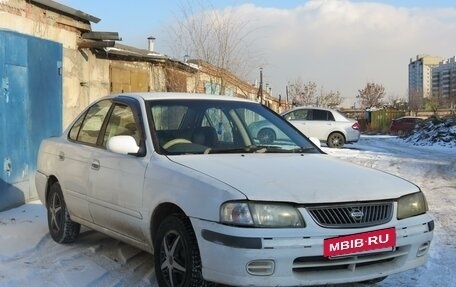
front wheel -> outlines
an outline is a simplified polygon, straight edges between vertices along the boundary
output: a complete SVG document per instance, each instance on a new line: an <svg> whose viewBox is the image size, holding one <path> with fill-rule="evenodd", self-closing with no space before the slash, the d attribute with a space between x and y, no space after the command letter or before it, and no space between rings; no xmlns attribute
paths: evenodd
<svg viewBox="0 0 456 287"><path fill-rule="evenodd" d="M48 225L50 234L54 241L61 243L68 243L72 242L76 239L79 234L80 230L80 224L72 221L65 203L59 182L55 182L51 187L48 195L47 206L47 213Z"/></svg>
<svg viewBox="0 0 456 287"><path fill-rule="evenodd" d="M176 214L168 217L160 224L154 244L154 258L156 278L159 286L176 287L190 287L215 286L205 281L202 276L200 255L195 235L190 222L185 216Z"/></svg>
<svg viewBox="0 0 456 287"><path fill-rule="evenodd" d="M344 146L345 140L344 135L338 132L334 132L328 136L327 143L328 147L333 148L341 148Z"/></svg>

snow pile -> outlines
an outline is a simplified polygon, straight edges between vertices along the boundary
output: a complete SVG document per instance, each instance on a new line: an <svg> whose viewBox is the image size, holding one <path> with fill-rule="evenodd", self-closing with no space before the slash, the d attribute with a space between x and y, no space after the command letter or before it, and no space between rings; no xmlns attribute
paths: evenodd
<svg viewBox="0 0 456 287"><path fill-rule="evenodd" d="M449 148L456 148L456 116L449 116L441 119L437 118L431 118L422 122L418 124L415 128L410 134L403 136L403 138L405 141L414 145L425 146L430 146L437 145Z"/></svg>

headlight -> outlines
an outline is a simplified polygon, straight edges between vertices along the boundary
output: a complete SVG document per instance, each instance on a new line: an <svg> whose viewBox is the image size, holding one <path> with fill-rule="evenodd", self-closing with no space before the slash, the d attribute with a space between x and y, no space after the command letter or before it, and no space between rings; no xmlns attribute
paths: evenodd
<svg viewBox="0 0 456 287"><path fill-rule="evenodd" d="M425 213L428 209L427 203L424 195L421 191L417 193L411 194L401 197L398 201L398 205L397 218L402 219L418 215Z"/></svg>
<svg viewBox="0 0 456 287"><path fill-rule="evenodd" d="M220 219L222 223L240 226L266 227L275 228L287 228L306 227L299 211L295 207L285 204L284 204L249 202L228 202L221 205L220 215Z"/></svg>

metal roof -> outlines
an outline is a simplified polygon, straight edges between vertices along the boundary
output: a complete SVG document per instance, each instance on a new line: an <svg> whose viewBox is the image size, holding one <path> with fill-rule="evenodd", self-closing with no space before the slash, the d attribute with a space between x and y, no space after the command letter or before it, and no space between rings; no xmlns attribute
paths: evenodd
<svg viewBox="0 0 456 287"><path fill-rule="evenodd" d="M84 12L64 5L54 1L48 0L30 0L30 2L49 8L52 10L63 13L75 18L89 22L98 23L101 19L91 15Z"/></svg>

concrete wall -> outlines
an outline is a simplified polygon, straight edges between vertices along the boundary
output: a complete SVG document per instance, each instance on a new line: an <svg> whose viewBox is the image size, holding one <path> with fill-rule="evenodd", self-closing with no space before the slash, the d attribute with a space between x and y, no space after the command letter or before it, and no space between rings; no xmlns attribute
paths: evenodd
<svg viewBox="0 0 456 287"><path fill-rule="evenodd" d="M5 29L9 29L21 33L57 42L63 44L63 108L62 127L65 128L78 112L80 112L87 104L95 99L99 95L104 95L109 93L109 62L105 60L97 60L89 50L78 50L77 44L80 39L82 31L87 31L91 29L89 24L71 18L48 10L43 9L21 0L4 0L0 2L0 28ZM90 83L89 86L81 86L82 82Z"/></svg>
<svg viewBox="0 0 456 287"><path fill-rule="evenodd" d="M88 49L84 49L80 50L68 48L64 48L63 71L63 127L66 128L71 121L90 103L100 97L109 94L110 90L109 81L109 61L97 59Z"/></svg>

